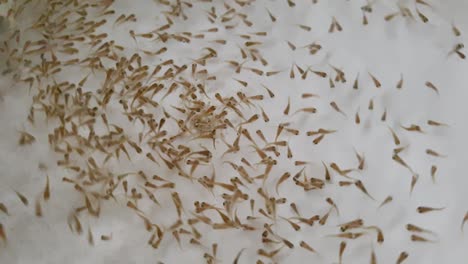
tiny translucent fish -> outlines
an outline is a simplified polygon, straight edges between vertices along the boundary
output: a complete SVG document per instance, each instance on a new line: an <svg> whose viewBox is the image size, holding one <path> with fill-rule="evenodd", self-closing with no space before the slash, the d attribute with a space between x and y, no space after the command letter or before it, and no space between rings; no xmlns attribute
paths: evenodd
<svg viewBox="0 0 468 264"><path fill-rule="evenodd" d="M303 93L301 96L303 99L315 97L320 97L316 94L308 93Z"/></svg>
<svg viewBox="0 0 468 264"><path fill-rule="evenodd" d="M35 137L30 134L26 132L20 132L20 138L18 144L22 146L27 145L29 145L35 142L36 141Z"/></svg>
<svg viewBox="0 0 468 264"><path fill-rule="evenodd" d="M299 246L313 253L316 253L316 250L315 250L308 244L304 241L301 241L299 245L301 245Z"/></svg>
<svg viewBox="0 0 468 264"><path fill-rule="evenodd" d="M370 264L377 264L377 259L374 249L372 249L371 252L370 260Z"/></svg>
<svg viewBox="0 0 468 264"><path fill-rule="evenodd" d="M409 232L420 233L426 233L433 234L433 232L426 229L420 227L413 224L408 224L405 226L406 228Z"/></svg>
<svg viewBox="0 0 468 264"><path fill-rule="evenodd" d="M397 89L401 89L403 86L404 78L403 80L403 75L401 75L400 80L397 82L396 87Z"/></svg>
<svg viewBox="0 0 468 264"><path fill-rule="evenodd" d="M419 11L420 10L416 8L416 11L419 17L423 23L427 23L429 20L423 13Z"/></svg>
<svg viewBox="0 0 468 264"><path fill-rule="evenodd" d="M104 241L108 241L112 239L112 234L110 235L101 235L101 240Z"/></svg>
<svg viewBox="0 0 468 264"><path fill-rule="evenodd" d="M419 206L418 208L417 206L417 212L421 214L422 214L435 211L441 211L445 209L445 207L436 208L432 207L423 206Z"/></svg>
<svg viewBox="0 0 468 264"><path fill-rule="evenodd" d="M461 230L463 231L464 226L467 221L468 223L468 210L465 214L461 224Z"/></svg>
<svg viewBox="0 0 468 264"><path fill-rule="evenodd" d="M241 256L241 255L245 249L246 248L244 248L240 250L237 254L233 262L233 264L238 264L239 260Z"/></svg>
<svg viewBox="0 0 468 264"><path fill-rule="evenodd" d="M457 37L461 36L461 32L460 31L455 25L456 24L452 24L452 30L453 34Z"/></svg>
<svg viewBox="0 0 468 264"><path fill-rule="evenodd" d="M412 193L417 182L419 178L419 175L417 174L413 174L412 177L410 189L410 193Z"/></svg>
<svg viewBox="0 0 468 264"><path fill-rule="evenodd" d="M425 82L426 87L427 87L433 90L438 94L439 94L439 91L437 87L431 82L427 81L428 82Z"/></svg>
<svg viewBox="0 0 468 264"><path fill-rule="evenodd" d="M364 25L368 25L368 19L365 13L363 12L362 20L362 24Z"/></svg>
<svg viewBox="0 0 468 264"><path fill-rule="evenodd" d="M437 152L431 149L426 149L426 154L431 156L438 157L447 157L444 155L440 154Z"/></svg>
<svg viewBox="0 0 468 264"><path fill-rule="evenodd" d="M288 103L286 107L283 112L285 116L286 115L289 115L290 107L290 99L288 96Z"/></svg>
<svg viewBox="0 0 468 264"><path fill-rule="evenodd" d="M270 89L263 85L262 85L267 91L270 97L270 98L274 98L275 96L275 95ZM267 76L269 76L268 73L267 71Z"/></svg>
<svg viewBox="0 0 468 264"><path fill-rule="evenodd" d="M379 206L379 208L393 201L393 197L391 196L387 196Z"/></svg>
<svg viewBox="0 0 468 264"><path fill-rule="evenodd" d="M287 172L283 174L278 180L276 185L275 186L276 193L278 194L278 191L280 184L287 180L291 175L289 172Z"/></svg>
<svg viewBox="0 0 468 264"><path fill-rule="evenodd" d="M393 129L389 127L389 129L391 133L393 138L394 144L398 146L398 144L399 146L401 142L400 140L396 134L393 130Z"/></svg>
<svg viewBox="0 0 468 264"><path fill-rule="evenodd" d="M361 120L359 114L359 112L356 112L355 117L355 124L360 124Z"/></svg>
<svg viewBox="0 0 468 264"><path fill-rule="evenodd" d="M356 78L353 84L353 89L357 90L359 87L359 73L356 77Z"/></svg>
<svg viewBox="0 0 468 264"><path fill-rule="evenodd" d="M39 198L36 199L35 208L35 215L38 217L42 217L42 209L41 205L40 200Z"/></svg>
<svg viewBox="0 0 468 264"><path fill-rule="evenodd" d="M399 12L395 13L392 13L385 16L384 19L385 21L389 21L396 17L397 15L401 15L400 14Z"/></svg>
<svg viewBox="0 0 468 264"><path fill-rule="evenodd" d="M16 194L19 198L22 203L26 206L28 206L29 202L27 198L23 195L20 193L16 191L15 192Z"/></svg>
<svg viewBox="0 0 468 264"><path fill-rule="evenodd" d="M311 27L304 25L298 25L300 28L304 30L309 32L310 30L311 32Z"/></svg>
<svg viewBox="0 0 468 264"><path fill-rule="evenodd" d="M408 258L409 254L406 252L404 251L400 253L397 259L396 264L400 264L402 263Z"/></svg>
<svg viewBox="0 0 468 264"><path fill-rule="evenodd" d="M347 244L345 241L343 241L340 243L339 250L339 263L343 263L342 260L344 252L346 248Z"/></svg>
<svg viewBox="0 0 468 264"><path fill-rule="evenodd" d="M385 109L381 117L381 121L384 121L382 122L386 121L387 114L387 110Z"/></svg>
<svg viewBox="0 0 468 264"><path fill-rule="evenodd" d="M0 237L6 245L7 241L7 237L6 232L2 223L0 223Z"/></svg>
<svg viewBox="0 0 468 264"><path fill-rule="evenodd" d="M404 129L410 132L415 132L424 133L420 126L419 125L411 124L411 125L407 127L402 126L400 126Z"/></svg>
<svg viewBox="0 0 468 264"><path fill-rule="evenodd" d="M340 113L346 117L346 115L338 106L336 102L332 101L331 103L330 101L330 106L336 111Z"/></svg>
<svg viewBox="0 0 468 264"><path fill-rule="evenodd" d="M437 170L437 166L433 165L432 165L430 170L430 174L433 182L435 182L435 178Z"/></svg>
<svg viewBox="0 0 468 264"><path fill-rule="evenodd" d="M349 229L362 227L364 223L363 219L356 219L351 221L350 221L339 225L342 232L344 232Z"/></svg>
<svg viewBox="0 0 468 264"><path fill-rule="evenodd" d="M370 73L368 73L372 80L376 88L380 88L381 87L381 83L380 82L375 76Z"/></svg>
<svg viewBox="0 0 468 264"><path fill-rule="evenodd" d="M369 197L373 200L375 200L368 192L361 180L358 180L354 183L356 187Z"/></svg>
<svg viewBox="0 0 468 264"><path fill-rule="evenodd" d="M6 204L0 203L0 212L1 210L4 214L9 215L8 208L4 205Z"/></svg>
<svg viewBox="0 0 468 264"><path fill-rule="evenodd" d="M432 120L428 120L427 123L428 125L433 126L447 126L449 125L436 121Z"/></svg>
<svg viewBox="0 0 468 264"><path fill-rule="evenodd" d="M374 103L373 99L370 99L369 102L368 108L369 110L373 110L374 108Z"/></svg>
<svg viewBox="0 0 468 264"><path fill-rule="evenodd" d="M92 231L90 227L88 227L87 239L89 244L89 245L94 246L94 239Z"/></svg>
<svg viewBox="0 0 468 264"><path fill-rule="evenodd" d="M47 174L46 181L46 185L43 193L43 197L45 201L48 201L50 198L50 188L49 181L49 177Z"/></svg>
<svg viewBox="0 0 468 264"><path fill-rule="evenodd" d="M412 234L411 237L411 241L416 242L433 242L433 241L418 235Z"/></svg>
<svg viewBox="0 0 468 264"><path fill-rule="evenodd" d="M276 22L277 19L276 18L267 8L267 12L272 22Z"/></svg>

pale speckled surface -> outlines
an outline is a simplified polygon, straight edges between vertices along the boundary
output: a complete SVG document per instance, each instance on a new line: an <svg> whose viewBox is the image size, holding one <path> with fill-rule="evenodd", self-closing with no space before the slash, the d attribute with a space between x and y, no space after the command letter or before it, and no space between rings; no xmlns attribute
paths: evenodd
<svg viewBox="0 0 468 264"><path fill-rule="evenodd" d="M279 263L336 263L339 240L324 237L336 231L335 225L361 216L367 224L380 226L386 235L384 245L377 245L371 236L349 243L342 263L368 263L371 247L375 248L379 263L394 263L400 251L405 250L411 254L406 263L465 263L468 258L468 235L460 231L461 220L468 209L468 179L466 174L468 135L466 102L468 98L468 67L466 62L446 54L457 42L449 30L453 20L462 31L462 42L468 32L468 3L460 0L433 1L435 13L428 12L429 24L398 19L386 24L382 17L396 9L389 1L378 1L366 28L361 25L360 7L365 1L321 0L316 6L305 0L298 0L295 8L287 7L286 1L258 1L253 6L244 8L255 24L246 32L267 31L271 32L261 50L270 63L267 70L286 70L282 74L269 78L260 78L252 74L237 76L221 61L240 58L235 43L241 41L233 34L228 35L221 29L216 38L227 38L227 46L216 46L220 61L209 69L219 77L207 90L211 95L220 90L235 91L239 86L231 77L249 81L251 94L264 93L261 83L273 89L276 95L275 100L267 99L260 103L270 115L270 124L263 126L259 123L251 126L253 131L258 128L271 135L275 133L275 125L290 119L294 127L304 131L300 136L289 138L295 159L313 161L307 169L308 176L323 177L321 161L336 162L344 167L355 166L354 148L366 155L366 170L356 174L377 201L373 201L355 189L329 186L322 190L303 193L292 184L283 184L280 193L310 215L326 212L324 199L331 196L339 206L340 215L332 214L328 226L304 228L296 233L283 221L276 230L295 244L304 239L321 254L313 255L299 248L281 253L278 259ZM39 122L34 129L25 123L31 98L26 88L0 77L0 93L4 96L0 103L0 201L8 205L11 216L0 215L0 222L5 226L9 244L0 246L0 263L157 263L203 263L203 252L185 242L181 250L175 241L165 240L157 251L147 245L148 234L139 219L123 204L105 203L101 217L82 220L84 225L91 225L96 236L96 246L89 246L84 235L79 237L68 231L67 220L68 212L79 204L79 195L60 180L69 173L55 167L56 157L47 145L47 127ZM254 263L260 243L259 234L239 231L212 231L201 228L208 244L218 242L220 263L231 263L240 248L247 248L239 263ZM115 9L137 14L140 21L114 30L110 35L119 42L132 47L134 42L126 33L130 27L139 32L154 28L162 24L154 1L133 1L117 1ZM293 62L330 72L327 62L345 69L348 83L329 89L327 80L311 77L306 80L289 80L289 67ZM387 126L395 127L404 145L409 144L410 148L404 155L405 159L421 177L413 192L409 194L411 174L391 160L393 144ZM46 173L51 177L52 198L44 207L44 218L35 218L32 204L27 209L19 201L12 190L19 190L30 198L31 204L43 188ZM437 243L421 244L412 243L403 225L410 222L431 229L437 234ZM195 187L182 179L174 179L189 209L194 199L213 200L212 196L199 186ZM211 27L202 9L194 2L194 10L190 11L190 23L176 24L176 31L195 31ZM163 58L176 57L180 63L188 63L203 46L171 43L170 51ZM169 223L175 215L170 197L160 196L164 208L153 208L147 212L160 222ZM292 99L292 109L313 105L318 109L318 114L310 116L299 114L291 118L282 117L289 95ZM285 40L289 40L300 46L319 39L324 49L317 56L308 56L305 50L290 51ZM313 145L304 132L322 127L338 129L339 133L330 135L319 145ZM154 174L168 172L155 167L145 160L135 160L129 164L114 164L120 170L142 168ZM28 147L17 147L18 132L24 128L36 136L37 142ZM427 133L423 135L405 133L398 125L421 124ZM345 29L340 33L328 34L329 20L334 14ZM418 215L415 208L421 205L446 207L445 211ZM277 178L285 171L298 169L289 161L280 163L273 173ZM433 128L424 125L427 119L440 120L449 124L450 128ZM432 158L424 154L425 148L433 148L449 156L443 159ZM328 104L334 99L347 114L347 119L333 111ZM229 167L216 165L217 176L221 178L233 173ZM300 94L305 91L320 94L320 99L299 100ZM382 83L382 89L375 89L366 71L371 71ZM394 202L377 211L378 203L388 195L394 196ZM429 173L431 163L438 166L437 184L432 183ZM440 88L440 97L423 85L428 79ZM273 27L263 7L268 7L279 19ZM401 92L394 88L402 72L406 81ZM97 235L113 233L113 239L108 242L98 241ZM353 120L356 109L360 109L362 124L356 127ZM354 91L351 84L360 71L360 90ZM313 28L308 34L294 24L307 24ZM37 170L39 161L49 166L47 173ZM116 122L125 122L121 115L110 108ZM389 111L386 124L379 120L385 108ZM374 98L374 111L366 110L369 98ZM240 215L249 214L247 203L239 208ZM75 71L64 77L78 79ZM161 44L147 43L156 50ZM243 154L252 155L247 149Z"/></svg>

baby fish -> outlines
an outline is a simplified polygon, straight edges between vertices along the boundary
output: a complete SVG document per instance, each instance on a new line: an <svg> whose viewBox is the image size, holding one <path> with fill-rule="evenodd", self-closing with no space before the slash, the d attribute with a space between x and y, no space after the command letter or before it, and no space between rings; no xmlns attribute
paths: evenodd
<svg viewBox="0 0 468 264"><path fill-rule="evenodd" d="M430 170L430 174L433 182L435 183L435 178L437 170L437 166L433 165L432 165Z"/></svg>
<svg viewBox="0 0 468 264"><path fill-rule="evenodd" d="M468 211L466 212L461 224L461 230L463 231L464 226L467 221L468 223Z"/></svg>
<svg viewBox="0 0 468 264"><path fill-rule="evenodd" d="M377 264L377 259L374 249L371 250L370 264Z"/></svg>
<svg viewBox="0 0 468 264"><path fill-rule="evenodd" d="M264 121L264 122L268 123L270 120L268 116L265 112L263 108L261 106L262 117Z"/></svg>
<svg viewBox="0 0 468 264"><path fill-rule="evenodd" d="M393 160L406 168L412 172L413 172L412 170L401 157L396 154L395 153L392 157Z"/></svg>
<svg viewBox="0 0 468 264"><path fill-rule="evenodd" d="M0 223L0 237L6 245L7 241L7 238L6 233L4 227L2 223Z"/></svg>
<svg viewBox="0 0 468 264"><path fill-rule="evenodd" d="M361 180L358 180L354 183L356 187L369 197L373 200L375 200L368 192L363 184Z"/></svg>
<svg viewBox="0 0 468 264"><path fill-rule="evenodd" d="M236 256L233 262L233 264L238 264L239 258L240 260L241 255L245 249L246 248L244 248L240 250Z"/></svg>
<svg viewBox="0 0 468 264"><path fill-rule="evenodd" d="M344 223L339 225L341 231L344 232L348 230L349 229L357 228L362 227L364 223L363 219L357 219L355 220L350 221L346 223Z"/></svg>
<svg viewBox="0 0 468 264"><path fill-rule="evenodd" d="M438 94L439 94L439 91L437 87L431 82L427 81L428 82L425 82L426 87L427 87L433 90Z"/></svg>
<svg viewBox="0 0 468 264"><path fill-rule="evenodd" d="M9 213L7 207L2 203L0 203L0 212L1 210L4 214L9 215Z"/></svg>
<svg viewBox="0 0 468 264"><path fill-rule="evenodd" d="M306 31L310 32L311 31L311 27L304 25L298 25L300 28Z"/></svg>
<svg viewBox="0 0 468 264"><path fill-rule="evenodd" d="M384 112L381 117L381 121L384 121L382 122L386 121L387 111L385 108Z"/></svg>
<svg viewBox="0 0 468 264"><path fill-rule="evenodd" d="M433 234L433 232L431 231L420 227L412 224L408 224L405 226L408 231L411 232L422 233L426 233Z"/></svg>
<svg viewBox="0 0 468 264"><path fill-rule="evenodd" d="M421 128L420 126L413 124L412 124L408 127L400 126L404 129L410 132L415 132L424 133Z"/></svg>
<svg viewBox="0 0 468 264"><path fill-rule="evenodd" d="M393 202L393 197L391 196L387 196L384 200L379 206L378 208L379 208L391 202L392 200Z"/></svg>
<svg viewBox="0 0 468 264"><path fill-rule="evenodd" d="M388 127L392 135L394 142L395 145L400 145L401 141L400 140L394 131L389 127Z"/></svg>
<svg viewBox="0 0 468 264"><path fill-rule="evenodd" d="M419 206L418 208L417 206L417 212L421 214L430 212L435 211L441 211L445 209L445 207L436 208L423 206Z"/></svg>
<svg viewBox="0 0 468 264"><path fill-rule="evenodd" d="M316 253L316 250L315 250L309 245L304 241L301 241L299 245L301 245L299 246L313 253Z"/></svg>
<svg viewBox="0 0 468 264"><path fill-rule="evenodd" d="M340 113L346 117L346 115L338 106L336 102L332 101L331 103L330 101L330 106L336 111Z"/></svg>
<svg viewBox="0 0 468 264"><path fill-rule="evenodd" d="M339 250L339 263L341 264L342 262L342 258L347 245L345 241L343 241L340 243Z"/></svg>
<svg viewBox="0 0 468 264"><path fill-rule="evenodd" d="M452 22L452 30L453 34L457 37L461 36L461 32Z"/></svg>
<svg viewBox="0 0 468 264"><path fill-rule="evenodd" d="M395 17L401 14L398 12L395 13L392 13L385 16L384 19L384 20L388 22L389 21L393 19Z"/></svg>
<svg viewBox="0 0 468 264"><path fill-rule="evenodd" d="M316 146L318 144L324 139L325 135L326 134L323 134L313 140L313 142Z"/></svg>
<svg viewBox="0 0 468 264"><path fill-rule="evenodd" d="M409 254L407 252L403 251L404 252L401 252L396 262L396 264L400 264L402 263L408 258Z"/></svg>
<svg viewBox="0 0 468 264"><path fill-rule="evenodd" d="M94 246L94 239L92 231L90 227L88 227L88 235L87 233L88 243L92 246Z"/></svg>
<svg viewBox="0 0 468 264"><path fill-rule="evenodd" d="M381 83L380 82L375 76L370 73L368 73L372 80L376 88L380 88L381 87Z"/></svg>
<svg viewBox="0 0 468 264"><path fill-rule="evenodd" d="M49 177L47 174L46 182L45 191L44 189L43 196L44 200L47 201L50 199L50 190L49 181Z"/></svg>
<svg viewBox="0 0 468 264"><path fill-rule="evenodd" d="M416 11L419 17L423 23L427 23L429 20L424 14L419 11L420 10L416 8Z"/></svg>
<svg viewBox="0 0 468 264"><path fill-rule="evenodd" d="M286 107L283 112L285 116L286 115L289 115L290 107L290 97L288 97L288 103Z"/></svg>
<svg viewBox="0 0 468 264"><path fill-rule="evenodd" d="M417 174L413 174L412 177L410 189L410 194L411 194L419 178L419 175Z"/></svg>
<svg viewBox="0 0 468 264"><path fill-rule="evenodd" d="M431 156L438 157L446 157L446 155L442 155L435 151L431 149L426 149L426 154Z"/></svg>
<svg viewBox="0 0 468 264"><path fill-rule="evenodd" d="M316 94L308 93L303 93L301 96L301 98L305 99L307 98L316 97L320 97Z"/></svg>
<svg viewBox="0 0 468 264"><path fill-rule="evenodd" d="M112 239L112 234L110 235L101 235L101 240L104 241L108 241Z"/></svg>
<svg viewBox="0 0 468 264"><path fill-rule="evenodd" d="M305 107L307 108L303 108L296 110L293 114L293 115L299 112L312 113L316 113L317 109L314 107Z"/></svg>
<svg viewBox="0 0 468 264"><path fill-rule="evenodd" d="M335 202L329 197L327 197L326 200L326 202L332 206L336 211L339 216L340 214L339 210Z"/></svg>
<svg viewBox="0 0 468 264"><path fill-rule="evenodd" d="M36 199L35 208L35 215L38 217L42 217L42 208L40 203L40 199L38 198Z"/></svg>
<svg viewBox="0 0 468 264"><path fill-rule="evenodd" d="M359 112L356 112L355 117L355 122L356 124L360 124L361 120L360 119Z"/></svg>
<svg viewBox="0 0 468 264"><path fill-rule="evenodd" d="M29 202L27 198L23 195L20 193L16 191L15 192L16 194L19 198L22 203L26 206L28 206Z"/></svg>
<svg viewBox="0 0 468 264"><path fill-rule="evenodd" d="M326 181L330 181L331 179L331 175L328 169L328 168L324 162L322 160L323 167L324 165L325 173L325 179Z"/></svg>
<svg viewBox="0 0 468 264"><path fill-rule="evenodd" d="M353 89L357 90L359 87L358 83L359 81L359 73L358 73L355 80L353 84Z"/></svg>
<svg viewBox="0 0 468 264"><path fill-rule="evenodd" d="M291 175L289 172L284 173L282 176L281 176L277 182L276 186L275 184L275 189L277 194L279 193L278 190L279 187L281 183L282 183L288 179Z"/></svg>
<svg viewBox="0 0 468 264"><path fill-rule="evenodd" d="M20 138L18 144L22 146L27 145L29 145L35 142L36 141L35 137L30 134L26 132L21 132Z"/></svg>
<svg viewBox="0 0 468 264"><path fill-rule="evenodd" d="M429 120L427 122L428 125L433 126L448 126L448 125L437 121Z"/></svg>
<svg viewBox="0 0 468 264"><path fill-rule="evenodd" d="M435 242L433 241L428 239L420 236L418 235L413 234L412 236L411 234L411 241L416 242Z"/></svg>
<svg viewBox="0 0 468 264"><path fill-rule="evenodd" d="M264 85L262 85L264 89L265 88L266 89L270 97L270 98L274 98L275 96L275 94L268 88ZM270 76L268 74L267 72L267 76Z"/></svg>
<svg viewBox="0 0 468 264"><path fill-rule="evenodd" d="M364 157L360 155L355 151L355 154L358 160L359 166L358 164L358 169L361 170L365 169L364 168L365 163L365 159Z"/></svg>
<svg viewBox="0 0 468 264"><path fill-rule="evenodd" d="M400 79L397 84L396 87L397 89L401 89L403 86L403 81L404 83L403 76L402 74L400 78Z"/></svg>

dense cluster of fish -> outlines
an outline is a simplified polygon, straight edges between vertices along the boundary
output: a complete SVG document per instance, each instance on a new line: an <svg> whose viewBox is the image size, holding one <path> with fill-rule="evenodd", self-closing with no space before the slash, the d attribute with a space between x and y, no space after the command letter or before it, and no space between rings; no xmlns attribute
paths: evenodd
<svg viewBox="0 0 468 264"><path fill-rule="evenodd" d="M133 13L119 14L114 9L114 0L14 0L4 19L10 21L9 29L4 35L0 51L7 59L1 73L30 91L32 101L24 130L20 131L18 144L25 147L40 140L33 132L38 123L48 124L48 145L56 154L56 164L71 176L63 177L62 182L81 195L81 206L70 208L68 223L71 230L78 235L85 233L90 245L97 243L91 225L85 226L82 219L101 216L104 202L122 204L139 217L148 233L147 244L157 250L163 244L198 248L207 263L278 263L280 255L292 250L305 250L313 254L323 254L305 237L294 239L284 236L278 224L288 224L295 232L327 226L330 219L340 214L340 205L325 192L328 185L343 189L353 188L376 203L376 211L393 201L391 194L381 200L366 185L366 179L359 175L367 166L365 154L356 151L356 166L346 167L333 161L301 160L295 157L296 149L290 144L296 137L306 138L312 148L339 132L337 128L321 127L308 131L300 130L297 117L331 114L363 126L360 111L351 112L336 99L317 106L322 99L319 90L290 95L285 106L276 91L280 88L264 84L266 79L279 77L304 83L313 78L325 79L329 90L341 85L355 91L364 89L360 83L367 79L378 89L405 89L403 75L391 85L380 82L377 72L362 72L349 81L346 70L335 65L315 66L292 64L273 67L262 48L269 40L271 29L280 23L307 33L320 25L289 25L280 15L297 6L295 0L284 0L285 10L276 12L267 8L262 0L195 0L154 0L154 8L164 23L154 24L147 30L137 24L141 18ZM350 244L371 238L370 264L379 262L373 247L383 246L386 237L380 226L358 219L342 219L335 232L324 238L338 240L335 259L339 263L346 262L345 253ZM407 192L412 192L420 176L404 156L410 145L403 144L402 135L430 133L430 128L447 129L448 124L430 119L424 124L393 126L385 121L392 110L383 106L379 119L388 131L387 139L394 144L392 159L396 166L403 166L412 179ZM230 228L257 235L258 249L240 247L234 260L216 254L222 245L208 239L200 229L223 233ZM421 23L431 23L425 12L432 7L424 0L416 0L410 5L396 5L399 11L381 18L389 23L399 18ZM194 9L202 10L211 26L197 31L180 31L176 24L190 20ZM406 226L409 238L415 243L437 242L435 232L409 222ZM322 192L327 198L301 209L284 189L296 192ZM328 51L319 40L303 46L286 39L284 53L305 50L312 57ZM35 216L42 217L44 204L54 197L48 175L44 180L44 189L34 202ZM362 7L362 27L369 25L373 9L380 1L372 1ZM331 17L328 34L346 31L346 25L337 17ZM437 205L421 205L415 209L420 214L429 214L446 209ZM247 9L254 6L264 15L263 24L254 23ZM430 80L420 85L436 96L444 90ZM437 160L447 157L442 151L428 147L425 154ZM10 238L8 224L0 224L0 238L5 245ZM448 54L464 60L463 44L459 43ZM191 58L176 56L180 45L193 49ZM410 258L412 252L402 251L392 261L399 264ZM227 57L218 49L225 46L238 50L236 57ZM437 162L427 166L434 183L438 172ZM20 202L29 207L29 197L14 189ZM231 82L219 79L219 68L233 76ZM241 260L246 251L256 252L256 260ZM173 214L158 215L159 208L173 208ZM37 8L36 17L25 17L25 10ZM111 241L114 234L98 234L101 241ZM375 103L372 98L362 109L374 110ZM0 202L0 211L9 216L8 205ZM190 201L191 191L206 200ZM133 41L133 47L120 43L122 37ZM300 100L310 102L310 106L297 108ZM452 24L453 34L458 38L462 33ZM279 114L270 112L271 104L280 109ZM309 170L312 163L321 165L320 170ZM228 39L220 38L226 31L233 36ZM468 211L461 223L461 229L468 220ZM308 5L312 8L320 1L312 0ZM44 164L38 164L41 171L47 170ZM123 170L124 166L135 168L131 171ZM222 175L215 169L222 167ZM77 78L69 80L70 73Z"/></svg>

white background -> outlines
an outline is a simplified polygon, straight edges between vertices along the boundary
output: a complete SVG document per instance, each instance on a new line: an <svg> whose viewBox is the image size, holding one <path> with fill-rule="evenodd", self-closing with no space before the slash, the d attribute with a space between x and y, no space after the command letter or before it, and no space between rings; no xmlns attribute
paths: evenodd
<svg viewBox="0 0 468 264"><path fill-rule="evenodd" d="M296 7L290 8L285 1L260 0L242 9L254 24L251 29L241 26L229 32L222 29L212 39L228 39L228 46L215 46L219 56L217 63L212 63L210 70L218 79L208 92L213 94L219 91L234 92L240 87L232 78L249 81L248 94L266 94L259 84L266 84L277 96L260 103L272 120L266 126L259 121L250 127L251 135L260 126L265 134L274 135L277 124L289 120L302 135L288 138L296 160L310 161L308 176L323 177L321 162L336 162L345 168L357 165L353 148L366 155L366 169L354 175L363 181L376 202L370 199L354 188L337 188L336 180L346 180L334 174L335 184L318 191L305 192L291 184L283 184L280 193L290 201L295 201L305 215L324 214L326 209L325 197L332 197L340 209L340 216L333 212L326 226L303 227L298 233L284 222L275 227L277 231L297 245L295 249L282 251L276 260L280 263L337 263L339 240L325 236L337 232L336 224L362 217L367 225L378 225L385 233L385 243L377 245L372 235L349 242L343 259L343 263L369 263L371 248L375 249L379 263L394 263L402 250L410 253L407 263L464 263L468 258L468 235L461 232L460 225L468 208L467 145L466 105L468 98L468 67L465 61L447 54L457 42L463 42L468 31L468 1L430 1L434 9L419 6L429 19L429 23L398 17L387 23L382 17L395 11L397 1L375 1L373 13L368 14L369 26L361 25L362 14L360 8L366 1L322 0L314 6L309 0L296 0ZM106 203L101 218L83 220L84 226L92 226L96 243L94 247L88 245L85 235L79 236L71 233L67 225L67 215L80 201L78 194L60 180L69 173L56 167L56 158L47 143L47 125L39 123L34 129L25 123L32 98L26 86L13 84L6 77L0 79L0 201L9 207L10 217L0 213L0 222L5 226L9 244L0 244L0 263L157 263L204 263L203 250L183 241L181 250L169 234L159 250L155 250L146 243L149 237L138 217L122 204ZM245 72L238 76L222 61L241 58L235 43L243 41L234 34L268 30L269 35L260 49L270 63L264 70L285 70L280 75L268 78ZM260 232L247 233L239 230L227 231L212 231L205 229L203 235L207 246L215 242L219 244L218 260L222 263L231 263L240 248L247 248L239 263L253 263L257 260L256 250L261 247ZM163 25L164 20L158 13L161 7L151 1L116 1L115 12L135 13L140 21L118 29L108 29L109 36L126 46L133 47L133 41L126 32L132 27L138 33ZM291 63L332 73L331 64L345 70L348 82L330 90L327 80L311 75L305 80L288 78ZM391 159L393 142L387 126L395 128L403 144L411 146L403 157L421 177L410 195L411 174ZM195 32L212 27L199 3L193 1L194 9L188 12L189 22L174 25L177 30ZM168 43L169 51L164 58L175 58L180 62L189 63L204 45L200 42L187 45ZM193 199L214 199L210 195L182 180L175 180L188 208L192 208ZM42 191L46 173L51 178L52 200L43 205L44 217L38 219L34 214L34 199ZM437 236L428 236L436 243L414 243L405 229L407 222L432 230ZM338 129L338 133L327 136L321 144L314 145L304 132L320 128ZM301 107L314 106L319 110L317 115L299 114L285 118L282 113L289 96L293 112ZM163 209L155 209L149 214L163 222L165 217L175 216L171 200L162 198ZM305 49L290 50L286 41L291 41L299 47L317 41L324 47L316 56L310 56ZM38 140L31 146L18 147L19 130L28 129ZM277 178L285 171L297 172L298 168L290 161L280 163L273 173ZM328 34L328 28L333 15L343 27L343 32ZM447 207L442 211L418 215L416 206ZM419 123L426 134L408 133L399 127ZM25 209L13 191L20 191L29 197L30 205ZM447 158L435 158L424 154L427 147L446 154ZM306 241L320 253L311 254L298 246L300 240ZM447 128L426 126L428 118L450 124ZM348 117L342 116L329 107L329 101L336 101ZM366 72L377 75L383 87L376 89ZM432 182L429 171L432 163L438 166L436 184ZM389 195L393 195L393 202L377 211L378 204ZM130 165L160 172L146 161ZM318 93L320 98L301 100L300 93ZM440 96L423 84L429 80L439 88ZM457 40L451 31L452 22L463 32ZM218 166L217 175L233 173L230 167ZM272 25L266 12L266 6L279 20ZM99 235L112 233L113 239L107 242L98 240ZM398 91L395 87L402 73L404 77L404 88ZM360 108L361 126L354 124L354 115ZM360 89L356 91L351 87L358 72ZM369 111L366 104L374 97L375 110ZM46 172L38 170L39 161L49 166ZM312 32L301 30L297 24L310 25ZM387 108L387 122L381 122L380 117ZM414 10L412 1L398 1ZM163 44L155 43L152 49L157 50ZM73 72L69 79L78 79ZM246 203L242 210L250 211ZM215 4L222 11L222 4Z"/></svg>

